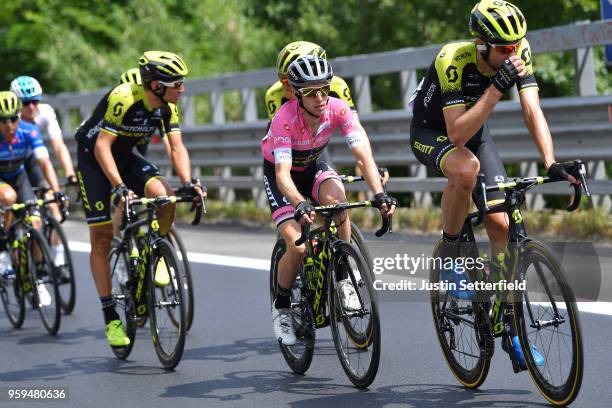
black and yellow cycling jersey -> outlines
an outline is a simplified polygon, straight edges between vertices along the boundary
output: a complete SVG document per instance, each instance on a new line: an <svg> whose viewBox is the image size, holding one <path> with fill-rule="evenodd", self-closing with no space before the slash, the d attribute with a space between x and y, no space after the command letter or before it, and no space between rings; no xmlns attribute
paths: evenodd
<svg viewBox="0 0 612 408"><path fill-rule="evenodd" d="M160 108L152 108L146 99L144 89L141 85L126 83L118 86L105 95L96 107L91 117L82 124L77 130L75 138L80 145L93 151L100 129L104 130L118 137L112 145L112 151L114 156L126 154L130 152L135 145L148 143L153 133L159 128L162 136L175 131L180 131L178 110L175 104L167 104Z"/></svg>
<svg viewBox="0 0 612 408"><path fill-rule="evenodd" d="M282 81L277 81L266 91L265 98L266 107L268 114L268 118L271 120L274 115L282 105L288 101L284 96ZM355 107L349 87L342 78L335 76L332 78L331 85L330 96L344 100L354 112L355 111Z"/></svg>
<svg viewBox="0 0 612 408"><path fill-rule="evenodd" d="M486 75L479 70L477 62L477 55L478 51L474 42L459 42L447 44L442 48L429 68L420 86L414 104L413 125L439 131L443 135L447 135L446 127L443 110L454 106L464 106L468 109L476 103L492 82L492 76ZM538 86L534 75L530 47L527 40L523 38L517 50L517 56L523 60L526 68L526 75L518 80L516 84L519 91Z"/></svg>

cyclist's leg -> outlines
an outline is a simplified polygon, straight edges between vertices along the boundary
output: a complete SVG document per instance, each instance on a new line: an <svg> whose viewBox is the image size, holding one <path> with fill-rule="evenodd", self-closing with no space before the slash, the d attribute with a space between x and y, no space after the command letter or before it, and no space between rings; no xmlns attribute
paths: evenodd
<svg viewBox="0 0 612 408"><path fill-rule="evenodd" d="M505 182L507 177L506 171L488 130L488 126L485 125L482 140L477 150L477 156L481 164L481 168L480 172L485 175L485 181L487 185ZM495 260L498 254L504 251L508 236L508 231L509 227L507 214L504 212L489 214L484 218L484 225L491 243L491 251L492 259ZM503 192L488 193L489 205L497 203L504 200L504 196Z"/></svg>
<svg viewBox="0 0 612 408"><path fill-rule="evenodd" d="M90 255L90 267L97 291L101 301L105 320L107 328L111 321L120 319L115 310L115 306L111 294L112 285L108 260L111 241L113 237L113 228L110 211L110 196L111 186L91 151L79 146L78 151L77 176L82 199L82 203L90 233L91 250Z"/></svg>
<svg viewBox="0 0 612 408"><path fill-rule="evenodd" d="M340 180L338 175L332 166L323 155L316 161L316 171L313 185L311 189L311 197L317 202L323 205L338 204L336 203L346 202L346 196L343 184ZM337 214L335 221L340 238L346 241L350 241L351 231L350 221L348 217L348 211L343 211Z"/></svg>
<svg viewBox="0 0 612 408"><path fill-rule="evenodd" d="M0 180L0 203L3 207L5 206L9 206L15 203L17 199L17 193L9 183L1 179ZM4 213L4 225L6 230L11 225L12 219L12 211L8 211Z"/></svg>

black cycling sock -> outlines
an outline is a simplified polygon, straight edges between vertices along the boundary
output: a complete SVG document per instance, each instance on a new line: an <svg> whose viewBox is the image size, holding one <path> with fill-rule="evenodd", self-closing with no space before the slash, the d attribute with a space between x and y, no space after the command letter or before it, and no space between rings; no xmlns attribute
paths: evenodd
<svg viewBox="0 0 612 408"><path fill-rule="evenodd" d="M116 304L112 296L107 296L103 297L100 297L100 299L104 316L105 324L109 323L113 320L120 320L119 316L115 309Z"/></svg>
<svg viewBox="0 0 612 408"><path fill-rule="evenodd" d="M449 258L456 259L459 255L459 248L461 233L454 235L449 234L443 230L443 246L440 255L443 259L445 258Z"/></svg>
<svg viewBox="0 0 612 408"><path fill-rule="evenodd" d="M292 290L291 288L284 288L279 285L278 284L278 288L277 297L275 301L275 308L277 309L284 308L288 308L292 305L291 304L290 298Z"/></svg>

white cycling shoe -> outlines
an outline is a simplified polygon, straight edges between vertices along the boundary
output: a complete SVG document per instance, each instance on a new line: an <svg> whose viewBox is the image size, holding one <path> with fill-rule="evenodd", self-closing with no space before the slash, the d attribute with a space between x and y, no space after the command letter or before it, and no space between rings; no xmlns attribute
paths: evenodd
<svg viewBox="0 0 612 408"><path fill-rule="evenodd" d="M275 338L285 346L290 346L295 345L297 341L294 330L292 318L292 312L290 308L283 308L277 309L273 302L272 307L272 315L274 332Z"/></svg>

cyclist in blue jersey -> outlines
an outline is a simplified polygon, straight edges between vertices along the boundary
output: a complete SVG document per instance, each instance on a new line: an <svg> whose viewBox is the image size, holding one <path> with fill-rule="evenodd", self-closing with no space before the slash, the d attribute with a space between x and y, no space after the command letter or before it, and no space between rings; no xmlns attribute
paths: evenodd
<svg viewBox="0 0 612 408"><path fill-rule="evenodd" d="M60 191L56 175L50 160L48 152L42 141L39 130L36 126L20 120L19 115L21 107L21 102L15 93L3 90L0 94L0 205L9 206L15 203L35 200L35 196L25 170L24 163L30 151L33 153L44 175L52 189L56 198L63 199L63 195ZM8 274L12 272L12 268L10 256L7 251L0 251L0 273ZM2 229L0 233L0 248L5 248L3 240L7 239L6 230ZM9 226L12 219L12 214L9 210L4 215L5 226ZM39 293L42 303L51 298L48 293ZM35 228L40 228L41 223L39 218L35 217L32 221Z"/></svg>

